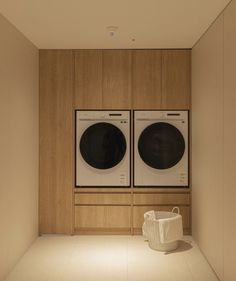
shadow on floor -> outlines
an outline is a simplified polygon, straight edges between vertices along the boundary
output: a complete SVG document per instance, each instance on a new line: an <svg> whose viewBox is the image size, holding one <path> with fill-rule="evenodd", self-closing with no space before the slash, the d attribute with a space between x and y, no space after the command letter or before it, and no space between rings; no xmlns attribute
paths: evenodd
<svg viewBox="0 0 236 281"><path fill-rule="evenodd" d="M165 255L168 255L174 253L182 252L187 251L193 248L194 247L190 244L193 242L189 241L185 241L181 240L179 242L179 247L175 250L170 252L166 252Z"/></svg>

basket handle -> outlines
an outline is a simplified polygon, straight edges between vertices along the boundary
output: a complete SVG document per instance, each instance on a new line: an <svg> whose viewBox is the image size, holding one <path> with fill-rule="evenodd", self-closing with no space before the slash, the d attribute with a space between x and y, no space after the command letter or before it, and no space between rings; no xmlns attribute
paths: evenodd
<svg viewBox="0 0 236 281"><path fill-rule="evenodd" d="M174 206L171 212L174 213L175 210L177 210L177 214L180 214L180 210L179 207L175 206L175 208Z"/></svg>

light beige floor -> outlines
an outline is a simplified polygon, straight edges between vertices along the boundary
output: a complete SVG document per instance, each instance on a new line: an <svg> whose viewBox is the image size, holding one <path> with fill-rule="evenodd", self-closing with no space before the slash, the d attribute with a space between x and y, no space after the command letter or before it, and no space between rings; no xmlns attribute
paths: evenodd
<svg viewBox="0 0 236 281"><path fill-rule="evenodd" d="M164 253L151 250L141 236L57 236L51 235L38 238L31 248L22 258L8 277L6 281L111 281L213 281L218 281L215 275L190 236L185 236L180 246L179 250L171 253Z"/></svg>

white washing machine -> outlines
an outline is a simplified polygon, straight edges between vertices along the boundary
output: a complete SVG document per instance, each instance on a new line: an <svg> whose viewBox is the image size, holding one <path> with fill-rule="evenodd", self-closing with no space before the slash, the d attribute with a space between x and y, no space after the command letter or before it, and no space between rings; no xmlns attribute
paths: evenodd
<svg viewBox="0 0 236 281"><path fill-rule="evenodd" d="M104 110L77 110L76 113L76 187L94 187L98 186L109 187L130 187L130 111L128 110L116 111Z"/></svg>
<svg viewBox="0 0 236 281"><path fill-rule="evenodd" d="M139 186L182 187L188 187L188 168L189 164L188 141L188 111L161 111L159 110L145 111L134 111L134 186L139 187Z"/></svg>

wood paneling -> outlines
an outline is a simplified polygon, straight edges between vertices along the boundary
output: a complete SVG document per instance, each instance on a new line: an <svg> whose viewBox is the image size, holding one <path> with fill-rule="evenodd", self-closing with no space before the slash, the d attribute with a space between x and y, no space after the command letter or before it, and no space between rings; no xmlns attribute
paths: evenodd
<svg viewBox="0 0 236 281"><path fill-rule="evenodd" d="M76 50L75 53L75 109L102 109L102 54L102 50Z"/></svg>
<svg viewBox="0 0 236 281"><path fill-rule="evenodd" d="M156 109L161 108L161 74L162 54L162 50L132 50L132 87L133 109Z"/></svg>
<svg viewBox="0 0 236 281"><path fill-rule="evenodd" d="M152 194L134 194L133 197L133 204L136 205L189 205L190 203L190 195L188 194L176 194L178 193L172 194L160 194L154 193Z"/></svg>
<svg viewBox="0 0 236 281"><path fill-rule="evenodd" d="M160 206L155 205L151 206L134 206L133 209L133 221L134 233L136 234L141 233L141 229L144 221L144 216L143 218L144 213L151 210L160 211L171 211L173 207L171 206ZM190 208L186 206L180 206L180 214L182 215L183 221L183 228L186 230L190 231Z"/></svg>
<svg viewBox="0 0 236 281"><path fill-rule="evenodd" d="M103 109L131 109L131 50L103 50Z"/></svg>
<svg viewBox="0 0 236 281"><path fill-rule="evenodd" d="M236 56L236 36L235 38L236 30L236 2L232 1L225 11L223 20L224 28L224 100L223 104L224 120L223 118L224 126L224 133L223 137L224 147L224 161L223 159L224 170L223 174L224 178L223 189L224 193L223 226L224 226L223 233L223 243L224 247L223 260L224 281L232 281L236 280L235 251L236 253L236 225L235 220L236 208L235 199L236 201L235 172L236 146L235 148L236 138L235 113L236 105L236 80L235 76Z"/></svg>
<svg viewBox="0 0 236 281"><path fill-rule="evenodd" d="M76 233L97 232L105 233L109 230L120 232L130 231L132 221L131 210L133 206L133 192L135 192L135 204L147 205L166 204L172 205L190 203L187 189L145 188L92 188L74 189L74 109L145 109L178 108L185 109L189 108L190 92L190 50L184 50L59 50L41 50L40 55L40 229L41 233L71 233L71 228L74 223L73 215L75 214L75 225ZM72 190L76 193L74 201L81 206L75 206L75 212L72 213ZM88 220L91 213L93 217L88 225Z"/></svg>
<svg viewBox="0 0 236 281"><path fill-rule="evenodd" d="M105 228L103 229L110 228L112 229L117 228L131 228L130 221L130 216L131 218L130 209L132 209L128 206L75 206L75 229L84 228L88 228L86 229L93 228Z"/></svg>
<svg viewBox="0 0 236 281"><path fill-rule="evenodd" d="M99 204L108 205L106 204L113 205L130 205L131 203L131 194L119 193L105 193L107 194L101 193L90 193L88 194L79 193L75 194L75 204L77 204L84 205L82 204L88 205Z"/></svg>
<svg viewBox="0 0 236 281"><path fill-rule="evenodd" d="M188 109L190 106L190 50L92 50L75 50L75 107L87 109L130 109L131 107L138 109Z"/></svg>
<svg viewBox="0 0 236 281"><path fill-rule="evenodd" d="M163 50L162 53L162 109L190 109L190 99L191 85L190 81L191 73L191 50Z"/></svg>
<svg viewBox="0 0 236 281"><path fill-rule="evenodd" d="M73 161L73 109L73 83L74 75L73 71L74 61L73 52L69 50L65 51L55 50L42 50L40 53L40 194L40 233L65 233L70 234L72 230L72 190L73 185L72 181Z"/></svg>

